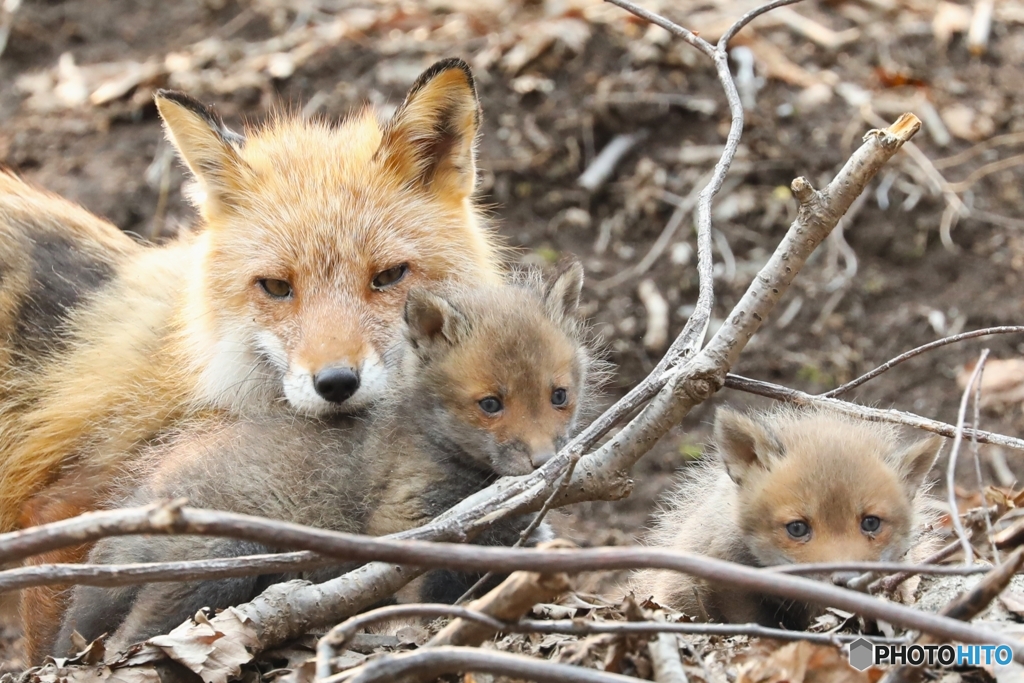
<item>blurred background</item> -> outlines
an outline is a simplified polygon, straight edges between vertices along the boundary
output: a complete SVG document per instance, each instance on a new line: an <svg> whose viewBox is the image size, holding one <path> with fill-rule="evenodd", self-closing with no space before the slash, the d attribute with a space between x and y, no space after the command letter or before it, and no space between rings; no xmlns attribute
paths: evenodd
<svg viewBox="0 0 1024 683"><path fill-rule="evenodd" d="M321 0L119 0L91 1L4 0L0 25L0 163L144 237L163 241L195 220L180 191L185 174L162 137L151 95L159 87L176 88L214 105L233 128L257 124L273 110L336 119L367 103L391 112L420 71L438 58L458 54L474 66L485 116L479 154L481 199L522 262L551 264L566 251L581 257L588 274L584 305L617 368L609 402L646 375L691 312L697 284L692 206L724 142L730 118L710 61L694 49L598 0L428 0L420 2ZM914 153L904 152L890 163L810 262L734 371L812 392L829 390L905 350L942 336L991 325L1024 323L1024 3L1017 1L810 0L759 18L735 40L732 65L748 113L741 149L715 205L716 322L732 307L796 214L788 184L800 174L822 188L868 131L912 110L925 122ZM992 348L981 428L1021 435L1024 337L1003 336L947 347L908 362L853 393L858 401L955 422L963 374L984 347ZM726 389L695 413L639 464L634 496L618 503L582 506L560 521L567 534L582 543L633 543L672 473L700 452L715 405L755 403ZM643 4L712 39L754 4L739 0L646 0ZM988 447L982 451L986 483L1010 487L1024 471L1024 459ZM963 506L980 502L970 459L963 457Z"/></svg>

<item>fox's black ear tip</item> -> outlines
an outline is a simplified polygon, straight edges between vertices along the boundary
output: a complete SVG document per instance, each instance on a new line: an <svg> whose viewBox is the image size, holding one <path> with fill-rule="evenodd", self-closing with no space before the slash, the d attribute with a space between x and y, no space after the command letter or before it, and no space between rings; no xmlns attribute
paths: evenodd
<svg viewBox="0 0 1024 683"><path fill-rule="evenodd" d="M196 114L213 123L219 124L219 119L212 108L200 101L180 91L161 89L156 92L154 98L158 105L161 101L170 102L182 107Z"/></svg>
<svg viewBox="0 0 1024 683"><path fill-rule="evenodd" d="M158 89L154 95L155 101L164 100L192 108L197 105L200 105L199 101L183 92L169 89Z"/></svg>
<svg viewBox="0 0 1024 683"><path fill-rule="evenodd" d="M468 85L475 95L476 91L475 81L471 67L465 60L459 57L448 57L436 62L429 67L418 77L416 82L413 86L411 92L418 90L435 78L441 74L453 70L460 70L465 77Z"/></svg>

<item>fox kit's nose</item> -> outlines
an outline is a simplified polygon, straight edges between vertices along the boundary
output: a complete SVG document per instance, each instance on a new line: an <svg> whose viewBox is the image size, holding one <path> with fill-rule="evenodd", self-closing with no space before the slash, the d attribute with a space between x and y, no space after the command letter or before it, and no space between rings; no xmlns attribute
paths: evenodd
<svg viewBox="0 0 1024 683"><path fill-rule="evenodd" d="M313 379L314 388L321 397L328 401L339 404L344 402L355 394L360 385L359 375L354 369L346 367L329 367L317 372Z"/></svg>

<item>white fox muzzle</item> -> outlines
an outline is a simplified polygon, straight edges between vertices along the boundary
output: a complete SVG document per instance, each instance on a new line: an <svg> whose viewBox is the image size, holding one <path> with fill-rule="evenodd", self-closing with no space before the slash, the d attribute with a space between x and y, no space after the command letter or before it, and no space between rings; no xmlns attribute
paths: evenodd
<svg viewBox="0 0 1024 683"><path fill-rule="evenodd" d="M283 386L285 397L290 405L298 411L311 415L321 415L335 411L350 412L364 408L383 394L388 381L388 371L377 355L373 354L362 361L358 367L342 364L325 367L314 372L307 368L290 366L283 376Z"/></svg>

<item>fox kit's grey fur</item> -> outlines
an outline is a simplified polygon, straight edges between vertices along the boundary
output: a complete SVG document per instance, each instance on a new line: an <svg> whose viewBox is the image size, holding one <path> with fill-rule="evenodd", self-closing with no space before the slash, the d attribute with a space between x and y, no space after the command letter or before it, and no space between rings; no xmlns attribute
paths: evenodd
<svg viewBox="0 0 1024 683"><path fill-rule="evenodd" d="M581 408L587 403L595 369L576 312L582 280L582 269L574 263L547 287L533 275L501 287L410 292L406 308L408 337L400 352L402 369L392 394L367 417L318 422L288 416L256 422L216 416L192 424L151 449L140 472L129 478L134 493L115 503L134 505L185 495L192 505L271 517L334 530L382 535L420 526L501 475L525 475L550 457L572 433ZM57 653L68 653L74 629L88 639L114 632L109 648L118 648L167 631L205 607L222 608L252 599L266 586L292 577L278 575L112 589L77 587L57 644ZM236 556L277 550L242 541L181 536L108 538L98 543L88 559L92 562L119 563ZM494 529L478 542L507 544L515 541L526 520L517 520ZM425 581L430 599L454 599L456 588L442 580ZM318 571L312 578L322 582L340 569Z"/></svg>
<svg viewBox="0 0 1024 683"><path fill-rule="evenodd" d="M856 420L827 410L800 410L787 407L749 417L726 409L718 410L713 437L718 456L688 470L687 479L670 495L648 539L654 545L688 551L753 566L767 566L792 563L851 561L897 561L905 555L919 534L930 512L922 484L943 443L937 436L903 445L892 426ZM671 572L646 570L635 573L631 585L638 598L653 596L656 601L699 618L705 615L712 620L803 628L816 614L815 609Z"/></svg>

